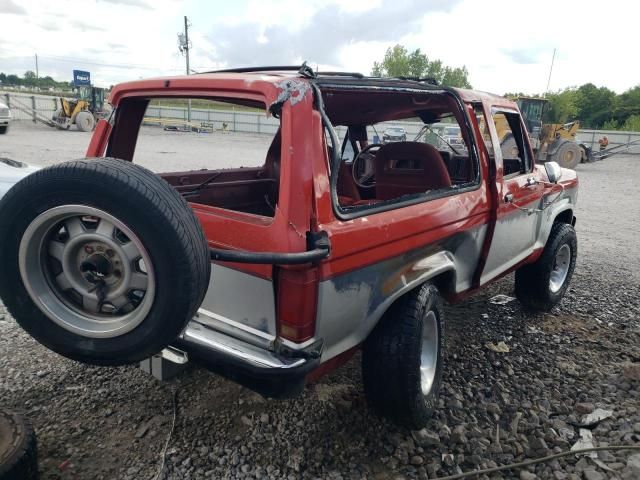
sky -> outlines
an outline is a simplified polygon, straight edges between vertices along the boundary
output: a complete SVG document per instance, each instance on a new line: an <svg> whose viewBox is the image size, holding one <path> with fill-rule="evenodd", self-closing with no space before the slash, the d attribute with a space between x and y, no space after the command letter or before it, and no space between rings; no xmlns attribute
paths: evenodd
<svg viewBox="0 0 640 480"><path fill-rule="evenodd" d="M321 69L353 71L369 74L374 61L382 59L387 48L399 43L411 50L419 48L431 59L441 59L447 66L467 66L470 81L474 88L501 94L508 92L543 93L546 89L554 48L556 53L549 89L553 91L590 82L620 93L640 83L640 62L637 58L639 3L628 0L591 1L409 0L111 0L0 0L0 72L22 74L27 70L35 70L35 54L38 58L40 76L50 75L57 80L71 80L73 69L90 70L93 83L104 87L127 80L185 73L185 59L178 49L177 35L184 27L184 15L190 19L191 67L196 72L241 66L299 64L304 60Z"/></svg>

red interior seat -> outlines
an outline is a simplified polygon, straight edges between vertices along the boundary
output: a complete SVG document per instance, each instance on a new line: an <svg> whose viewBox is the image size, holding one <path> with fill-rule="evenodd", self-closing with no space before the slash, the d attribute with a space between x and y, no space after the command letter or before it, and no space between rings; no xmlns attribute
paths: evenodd
<svg viewBox="0 0 640 480"><path fill-rule="evenodd" d="M375 159L376 199L381 200L387 200L400 197L404 195L418 193L451 187L452 183L445 163L441 155L436 148L429 144L420 142L398 142L385 145L377 152Z"/></svg>

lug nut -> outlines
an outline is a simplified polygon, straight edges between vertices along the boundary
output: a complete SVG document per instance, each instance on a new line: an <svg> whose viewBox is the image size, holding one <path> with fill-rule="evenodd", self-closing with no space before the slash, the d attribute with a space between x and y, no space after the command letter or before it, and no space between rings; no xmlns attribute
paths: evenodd
<svg viewBox="0 0 640 480"><path fill-rule="evenodd" d="M109 303L106 303L102 305L101 311L104 313L111 313L115 312L116 308L115 306Z"/></svg>

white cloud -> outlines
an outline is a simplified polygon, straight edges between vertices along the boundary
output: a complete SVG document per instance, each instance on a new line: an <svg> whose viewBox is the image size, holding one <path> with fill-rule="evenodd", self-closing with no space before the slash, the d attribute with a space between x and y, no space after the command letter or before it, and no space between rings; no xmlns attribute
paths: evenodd
<svg viewBox="0 0 640 480"><path fill-rule="evenodd" d="M91 70L95 84L104 85L149 76L180 74L184 72L184 59L178 51L176 34L183 28L183 15L188 15L192 23L192 69L203 70L229 66L292 63L304 58L323 67L369 73L373 62L382 58L387 47L399 42L411 49L419 48L429 56L452 66L467 65L474 88L501 93L519 91L533 93L545 90L553 48L558 49L551 84L551 90L592 82L621 92L640 82L640 66L633 55L637 40L637 21L640 5L622 0L611 0L605 5L591 0L578 3L539 0L534 3L496 0L421 1L413 0L308 0L248 0L232 2L212 2L205 0L72 0L53 3L45 0L0 0L0 18L3 34L0 40L0 71L21 74L34 67L34 54L39 53L41 75L50 75L58 79L70 79L73 68Z"/></svg>

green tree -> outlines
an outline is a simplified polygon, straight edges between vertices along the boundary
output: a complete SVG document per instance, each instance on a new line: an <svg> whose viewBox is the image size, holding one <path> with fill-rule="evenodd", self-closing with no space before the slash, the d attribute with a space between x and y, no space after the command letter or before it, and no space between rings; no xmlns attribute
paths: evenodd
<svg viewBox="0 0 640 480"><path fill-rule="evenodd" d="M629 117L636 115L640 115L640 84L620 94L616 99L613 113L613 117L621 124L624 124Z"/></svg>
<svg viewBox="0 0 640 480"><path fill-rule="evenodd" d="M590 82L579 87L576 92L575 103L577 110L577 117L585 128L599 128L608 120L612 118L613 111L616 95L613 91L605 87L597 87Z"/></svg>
<svg viewBox="0 0 640 480"><path fill-rule="evenodd" d="M543 120L549 123L566 123L575 120L578 114L577 99L578 95L576 89L571 88L553 93L548 93L545 97L548 101Z"/></svg>
<svg viewBox="0 0 640 480"><path fill-rule="evenodd" d="M629 116L622 127L623 130L627 131L640 132L640 114L635 114L630 116Z"/></svg>
<svg viewBox="0 0 640 480"><path fill-rule="evenodd" d="M23 82L25 85L32 86L36 85L37 80L35 72L29 70L25 72L24 76L24 80Z"/></svg>
<svg viewBox="0 0 640 480"><path fill-rule="evenodd" d="M468 72L465 66L459 67L452 67L444 65L441 60L436 59L431 60L419 49L409 52L406 47L398 44L392 47L388 48L382 61L373 63L372 76L383 77L406 77L423 78L430 77L435 79L438 83L443 85L464 88L471 88L468 78Z"/></svg>

